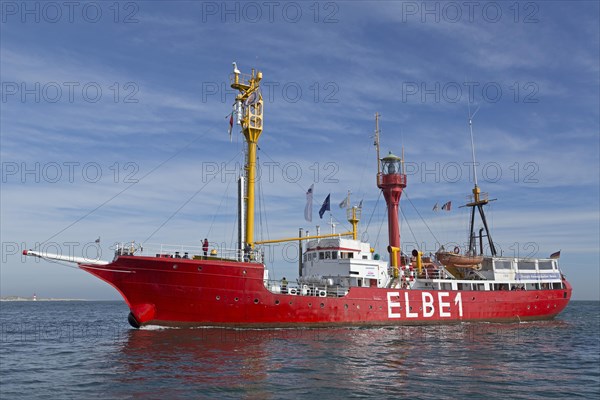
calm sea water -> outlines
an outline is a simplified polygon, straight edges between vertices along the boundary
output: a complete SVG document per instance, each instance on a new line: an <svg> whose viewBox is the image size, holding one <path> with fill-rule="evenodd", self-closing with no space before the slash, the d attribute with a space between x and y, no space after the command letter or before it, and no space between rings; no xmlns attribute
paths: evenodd
<svg viewBox="0 0 600 400"><path fill-rule="evenodd" d="M600 398L600 302L573 302L555 321L515 324L469 324L423 327L249 330L195 328L191 329L130 328L126 321L128 310L123 302L1 302L0 307L1 330L0 351L0 399L95 398L191 399L202 398L294 399L299 398L462 398Z"/></svg>

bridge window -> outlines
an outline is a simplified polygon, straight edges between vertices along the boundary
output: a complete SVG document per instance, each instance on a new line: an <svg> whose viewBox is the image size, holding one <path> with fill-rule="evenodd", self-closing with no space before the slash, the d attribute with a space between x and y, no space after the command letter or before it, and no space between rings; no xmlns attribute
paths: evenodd
<svg viewBox="0 0 600 400"><path fill-rule="evenodd" d="M331 259L331 253L332 252L329 251L325 252L325 259Z"/></svg>
<svg viewBox="0 0 600 400"><path fill-rule="evenodd" d="M553 269L553 262L550 260L546 261L538 261L538 265L540 270L549 270Z"/></svg>
<svg viewBox="0 0 600 400"><path fill-rule="evenodd" d="M319 260L323 260L324 258L324 252L319 252Z"/></svg>
<svg viewBox="0 0 600 400"><path fill-rule="evenodd" d="M336 251L334 251L330 254L332 255L332 259L337 259L338 257L338 252Z"/></svg>
<svg viewBox="0 0 600 400"><path fill-rule="evenodd" d="M519 269L526 270L535 270L535 261L519 261L518 265L519 267Z"/></svg>
<svg viewBox="0 0 600 400"><path fill-rule="evenodd" d="M505 260L497 260L494 262L496 270L497 269L511 269L511 261Z"/></svg>

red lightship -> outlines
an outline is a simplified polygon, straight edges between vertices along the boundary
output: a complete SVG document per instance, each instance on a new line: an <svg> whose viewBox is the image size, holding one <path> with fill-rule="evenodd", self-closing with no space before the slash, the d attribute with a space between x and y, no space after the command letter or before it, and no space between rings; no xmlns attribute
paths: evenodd
<svg viewBox="0 0 600 400"><path fill-rule="evenodd" d="M403 158L391 154L379 160L378 124L376 128L376 140L378 164L377 185L383 192L388 209L389 261L381 260L369 244L356 239L362 206L352 206L347 198L347 217L353 228L348 232L309 236L301 233L298 237L268 241L255 241L254 236L254 209L257 143L263 129L263 101L259 88L263 73L252 71L251 76L243 76L234 64L231 87L239 91L234 108L235 123L240 125L247 144L247 161L244 175L239 180L238 218L239 231L238 248L230 251L213 249L208 255L200 247L162 246L152 251L150 246L118 245L112 262L51 254L33 250L23 251L26 255L76 263L82 269L112 285L122 296L130 308L129 321L134 328L148 324L163 325L267 327L433 324L469 321L505 322L552 319L566 307L571 297L572 288L560 271L557 258L526 258L497 256L483 208L490 201L475 183L472 199L466 206L471 208L469 247L460 255L461 249L450 252L440 249L437 253L426 256L418 249L407 255L401 252L398 213L400 197L407 184ZM302 251L297 281L288 283L271 280L262 258L263 246L282 241L297 241ZM483 224L478 236L474 232L476 209ZM488 241L490 254L484 254L483 237Z"/></svg>

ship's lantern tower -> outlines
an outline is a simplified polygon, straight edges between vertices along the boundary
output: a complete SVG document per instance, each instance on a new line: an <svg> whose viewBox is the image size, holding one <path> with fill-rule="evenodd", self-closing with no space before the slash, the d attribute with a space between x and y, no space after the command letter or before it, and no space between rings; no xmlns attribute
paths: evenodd
<svg viewBox="0 0 600 400"><path fill-rule="evenodd" d="M389 248L391 255L391 264L396 270L400 263L400 235L398 215L400 198L403 190L406 186L406 178L403 159L395 155L390 152L388 155L380 160L380 171L377 176L377 185L382 191L387 204L388 220Z"/></svg>

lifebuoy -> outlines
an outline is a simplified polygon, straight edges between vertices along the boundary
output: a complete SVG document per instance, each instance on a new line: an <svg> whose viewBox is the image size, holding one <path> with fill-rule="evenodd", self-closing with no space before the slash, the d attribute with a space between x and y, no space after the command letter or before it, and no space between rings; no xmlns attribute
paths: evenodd
<svg viewBox="0 0 600 400"><path fill-rule="evenodd" d="M454 249L454 254L459 254L460 252L460 248L457 246L455 246Z"/></svg>

